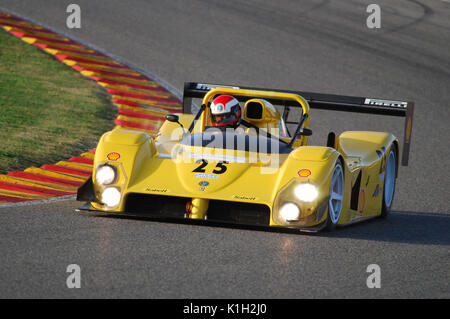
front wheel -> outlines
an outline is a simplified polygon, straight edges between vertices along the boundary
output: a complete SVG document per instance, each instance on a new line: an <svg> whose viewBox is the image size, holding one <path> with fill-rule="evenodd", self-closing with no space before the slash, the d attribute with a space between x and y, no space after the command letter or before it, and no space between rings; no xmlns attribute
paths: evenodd
<svg viewBox="0 0 450 319"><path fill-rule="evenodd" d="M395 148L393 145L390 149L387 161L385 172L384 183L382 204L382 208L380 217L384 218L388 215L391 210L392 205L395 191L396 173L396 153Z"/></svg>
<svg viewBox="0 0 450 319"><path fill-rule="evenodd" d="M329 231L333 230L336 226L339 220L342 210L343 205L344 189L344 173L341 160L338 160L333 171L330 184L329 198L328 203L328 214L325 228Z"/></svg>

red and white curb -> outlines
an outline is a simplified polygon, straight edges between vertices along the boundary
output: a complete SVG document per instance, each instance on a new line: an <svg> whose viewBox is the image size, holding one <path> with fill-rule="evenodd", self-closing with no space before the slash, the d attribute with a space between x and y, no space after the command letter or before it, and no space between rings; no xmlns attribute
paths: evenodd
<svg viewBox="0 0 450 319"><path fill-rule="evenodd" d="M167 84L143 71L139 70L86 45L59 34L51 30L12 14L0 11L0 26L9 33L53 56L57 60L65 64L104 87L111 96L113 102L118 108L118 114L114 122L117 128L122 128L143 131L151 136L155 137L164 120L165 113L174 112L181 112L181 102L179 97L167 88ZM78 187L91 176L95 149L56 163L27 168L23 171L14 171L4 175L0 175L0 204L9 203L18 203L39 200L46 200L58 197L67 197L76 193Z"/></svg>

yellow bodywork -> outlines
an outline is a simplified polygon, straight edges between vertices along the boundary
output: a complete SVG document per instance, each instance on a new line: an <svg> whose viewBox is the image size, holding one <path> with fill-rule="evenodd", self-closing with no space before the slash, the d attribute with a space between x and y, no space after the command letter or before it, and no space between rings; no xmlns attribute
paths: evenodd
<svg viewBox="0 0 450 319"><path fill-rule="evenodd" d="M395 147L398 155L398 141L392 134L377 132L344 132L336 140L335 147L309 146L307 136L301 136L289 151L272 154L247 150L223 149L181 143L184 139L204 132L210 122L208 108L193 127L192 133L185 132L195 117L187 114L177 114L184 129L177 123L165 121L155 139L143 132L119 129L108 132L101 137L95 153L93 177L93 189L96 200L90 202L91 209L112 212L124 212L128 194L145 194L186 198L187 206L185 218L207 219L210 201L223 201L265 205L270 212L269 225L294 228L314 228L324 224L327 219L331 177L337 161L341 161L344 169L344 199L338 226L375 216L380 215L383 195L383 166L390 148ZM202 104L207 105L218 94L248 96L249 100L263 105L265 117L261 120L253 120L253 124L272 133L280 131L281 115L263 99L278 98L296 101L303 110L303 115L309 115L309 106L306 100L296 94L226 88L217 88L209 91L204 97ZM297 201L301 214L299 220L286 222L279 216L279 204L286 201L296 201L293 188L302 183L308 183L317 187L319 195L313 202L306 203ZM113 166L118 175L112 185L101 185L95 180L98 167L106 164ZM120 203L114 207L108 207L101 202L101 193L107 187L116 187L121 193ZM358 179L360 184L357 201L358 206L355 210L355 184ZM303 127L308 128L309 116L304 122ZM299 171L308 172L309 176L302 176ZM244 118L246 113L244 105Z"/></svg>

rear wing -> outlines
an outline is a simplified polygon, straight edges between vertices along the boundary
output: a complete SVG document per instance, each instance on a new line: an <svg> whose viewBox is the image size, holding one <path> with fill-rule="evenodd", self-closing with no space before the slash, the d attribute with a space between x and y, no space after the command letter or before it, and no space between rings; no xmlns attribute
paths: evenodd
<svg viewBox="0 0 450 319"><path fill-rule="evenodd" d="M202 98L209 90L220 87L228 87L238 89L267 91L293 93L302 96L309 104L310 108L339 111L374 114L392 116L405 117L404 134L402 158L402 166L408 166L413 117L414 107L414 102L380 99L374 98L346 96L287 90L261 88L238 86L200 83L195 82L186 82L184 85L183 100L183 113L191 114L192 98ZM273 104L278 105L282 105L286 108L283 117L286 121L289 111L289 107L300 107L296 102L288 100L270 99L265 99ZM249 97L235 96L240 101L245 101ZM295 124L290 122L285 122L289 124Z"/></svg>

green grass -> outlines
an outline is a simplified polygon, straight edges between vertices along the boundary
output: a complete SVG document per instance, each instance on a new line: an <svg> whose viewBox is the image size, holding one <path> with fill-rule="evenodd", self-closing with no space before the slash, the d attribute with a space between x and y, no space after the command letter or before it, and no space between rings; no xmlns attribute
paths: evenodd
<svg viewBox="0 0 450 319"><path fill-rule="evenodd" d="M14 170L22 170L30 166L35 166L52 163L78 155L95 147L100 135L114 126L113 121L116 115L116 109L112 103L108 94L98 85L39 49L24 42L10 35L0 28L0 173L4 173Z"/></svg>

